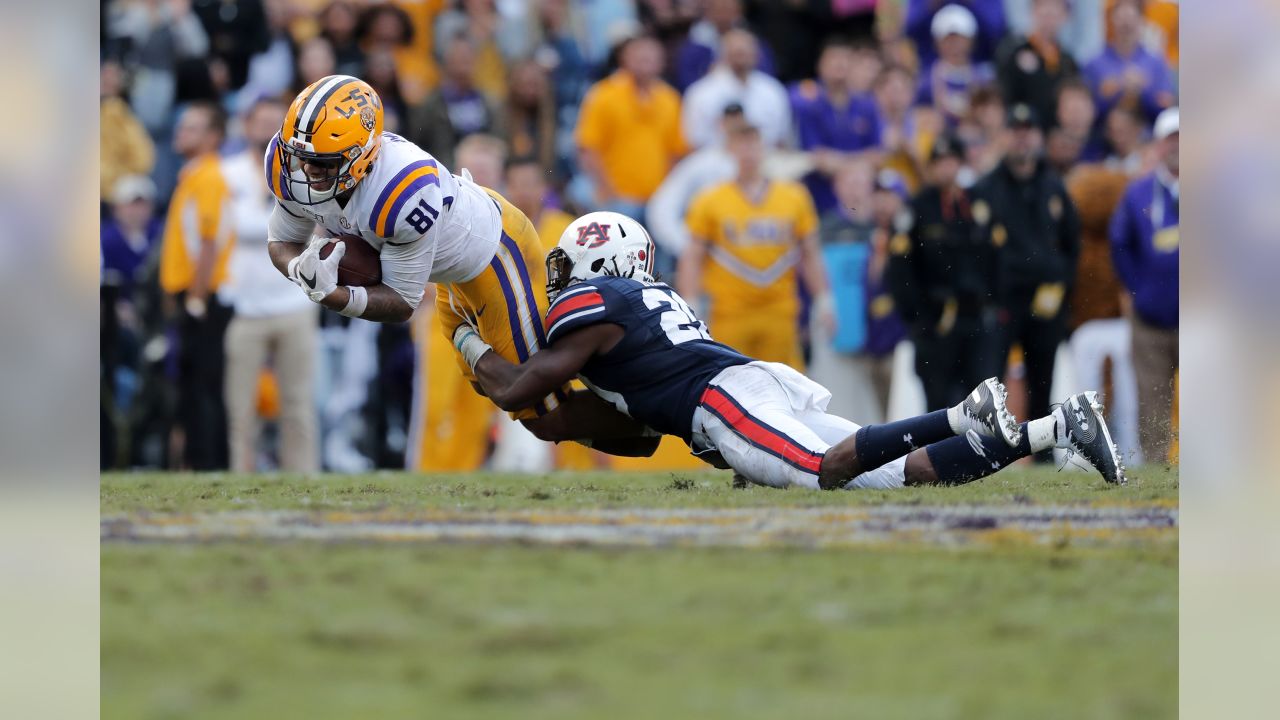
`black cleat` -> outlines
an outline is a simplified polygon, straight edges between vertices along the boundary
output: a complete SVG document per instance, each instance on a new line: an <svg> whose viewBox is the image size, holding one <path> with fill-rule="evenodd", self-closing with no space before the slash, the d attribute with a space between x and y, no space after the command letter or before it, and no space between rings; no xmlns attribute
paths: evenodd
<svg viewBox="0 0 1280 720"><path fill-rule="evenodd" d="M1088 391L1073 396L1053 411L1058 419L1057 446L1066 450L1068 462L1074 455L1079 455L1089 462L1109 483L1122 485L1127 484L1125 469L1104 417L1104 409L1096 391Z"/></svg>
<svg viewBox="0 0 1280 720"><path fill-rule="evenodd" d="M984 436L1003 440L1008 446L1013 447L1020 443L1022 431L1020 425L1008 410L1006 404L1007 390L996 378L990 378L980 383L957 408L962 425L961 435L970 429Z"/></svg>

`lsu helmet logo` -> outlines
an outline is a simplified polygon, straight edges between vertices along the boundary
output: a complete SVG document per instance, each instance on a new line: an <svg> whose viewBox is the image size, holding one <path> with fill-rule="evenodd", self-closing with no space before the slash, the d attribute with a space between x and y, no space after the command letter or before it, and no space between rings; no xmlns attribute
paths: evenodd
<svg viewBox="0 0 1280 720"><path fill-rule="evenodd" d="M597 222L593 222L588 225L579 228L577 242L578 245L591 249L596 248L606 243L608 239L609 224L601 224Z"/></svg>

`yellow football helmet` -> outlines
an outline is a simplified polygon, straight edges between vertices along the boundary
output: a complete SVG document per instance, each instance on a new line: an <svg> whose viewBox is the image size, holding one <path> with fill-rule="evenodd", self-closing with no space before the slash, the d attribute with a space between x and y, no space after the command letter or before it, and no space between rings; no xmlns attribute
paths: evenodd
<svg viewBox="0 0 1280 720"><path fill-rule="evenodd" d="M383 106L376 92L364 81L348 75L332 75L319 80L302 91L292 102L284 121L277 150L288 186L285 196L303 205L318 204L351 190L367 175L378 153L383 126Z"/></svg>

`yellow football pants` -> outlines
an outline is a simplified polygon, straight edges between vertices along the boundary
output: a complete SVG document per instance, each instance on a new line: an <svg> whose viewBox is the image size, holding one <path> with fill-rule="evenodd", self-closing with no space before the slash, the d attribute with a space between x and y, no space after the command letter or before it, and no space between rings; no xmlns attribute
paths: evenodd
<svg viewBox="0 0 1280 720"><path fill-rule="evenodd" d="M522 363L547 343L542 322L549 305L546 294L545 255L536 229L524 214L495 192L488 190L502 214L503 235L489 268L472 280L462 283L437 286L436 307L443 335L451 345L453 333L464 317L473 320L481 337L497 354L513 363ZM542 399L535 407L510 414L517 419L530 419L554 410L565 396L566 389ZM475 380L474 375L461 356L455 352L457 363L468 383Z"/></svg>

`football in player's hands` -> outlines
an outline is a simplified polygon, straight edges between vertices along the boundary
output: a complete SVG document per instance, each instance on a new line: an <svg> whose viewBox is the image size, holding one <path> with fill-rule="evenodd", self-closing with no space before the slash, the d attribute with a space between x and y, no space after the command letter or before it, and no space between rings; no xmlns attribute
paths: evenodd
<svg viewBox="0 0 1280 720"><path fill-rule="evenodd" d="M379 284L382 278L379 252L359 236L345 235L330 240L319 251L320 259L327 259L338 241L345 242L345 252L339 264L338 284L345 286L370 286Z"/></svg>

